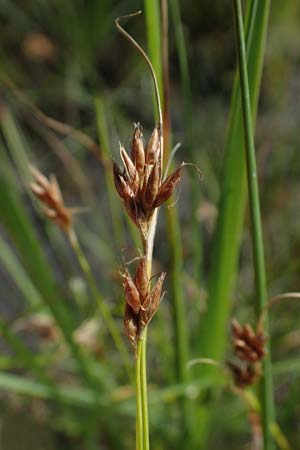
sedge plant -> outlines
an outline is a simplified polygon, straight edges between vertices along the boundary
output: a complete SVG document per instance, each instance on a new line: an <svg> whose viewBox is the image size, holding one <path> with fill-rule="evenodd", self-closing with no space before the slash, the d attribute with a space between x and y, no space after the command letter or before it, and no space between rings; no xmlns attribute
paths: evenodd
<svg viewBox="0 0 300 450"><path fill-rule="evenodd" d="M183 163L168 176L164 174L163 167L164 144L163 139L163 117L159 90L156 75L149 57L140 46L120 25L120 19L138 16L140 12L118 18L115 24L121 33L140 53L149 67L153 82L157 107L158 121L146 147L144 146L142 130L139 124L135 124L131 148L131 155L129 156L123 145L120 145L120 155L124 166L123 170L114 162L114 178L116 190L121 198L126 212L138 230L141 239L142 249L142 254L139 259L133 279L127 270L124 273L125 305L124 324L126 333L134 349L136 366L136 409L137 413L136 426L136 450L149 450L149 435L147 393L146 360L147 328L157 310L162 297L162 288L166 273L160 272L153 288L151 288L153 249L156 229L158 209L163 203L167 202L172 195L176 186L180 181Z"/></svg>

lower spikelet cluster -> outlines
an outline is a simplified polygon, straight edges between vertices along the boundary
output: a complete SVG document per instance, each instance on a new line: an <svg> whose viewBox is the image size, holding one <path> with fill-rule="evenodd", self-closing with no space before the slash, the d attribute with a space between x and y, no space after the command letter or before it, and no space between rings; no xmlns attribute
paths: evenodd
<svg viewBox="0 0 300 450"><path fill-rule="evenodd" d="M261 363L265 353L264 346L266 339L262 333L260 332L255 333L251 325L247 324L243 326L240 325L237 320L233 320L231 326L233 337L234 354L236 357L236 362L229 362L228 365L233 375L235 384L237 387L244 388L254 383L261 374Z"/></svg>
<svg viewBox="0 0 300 450"><path fill-rule="evenodd" d="M136 350L138 340L141 336L143 331L155 314L161 300L162 288L166 273L162 272L159 274L156 283L151 290L147 270L147 265L145 257L141 257L136 270L134 278L133 279L127 270L124 273L124 280L123 284L125 292L125 306L124 325L126 333L133 347Z"/></svg>
<svg viewBox="0 0 300 450"><path fill-rule="evenodd" d="M136 123L131 144L131 155L129 156L123 145L120 145L120 154L124 167L122 171L116 162L114 162L113 169L115 186L129 216L142 232L144 236L147 234L149 223L155 209L161 205L169 199L173 193L176 186L180 182L182 165L180 166L169 176L163 182L162 175L161 146L160 129L155 127L146 148L144 147L143 136L140 125Z"/></svg>

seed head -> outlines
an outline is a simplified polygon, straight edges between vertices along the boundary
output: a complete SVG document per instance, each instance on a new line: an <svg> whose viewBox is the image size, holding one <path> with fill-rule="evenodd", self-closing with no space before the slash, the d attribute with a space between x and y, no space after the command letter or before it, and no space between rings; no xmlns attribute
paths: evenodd
<svg viewBox="0 0 300 450"><path fill-rule="evenodd" d="M242 327L237 320L233 320L231 325L233 336L234 351L236 356L242 360L250 362L254 362L262 360L265 354L264 345L266 338L260 333L255 333L250 324L246 324Z"/></svg>
<svg viewBox="0 0 300 450"><path fill-rule="evenodd" d="M60 188L56 178L54 175L50 175L50 178L48 179L34 167L30 165L30 170L35 181L30 184L30 187L34 195L40 200L43 205L43 212L49 219L61 227L67 233L72 227L72 209L65 206Z"/></svg>
<svg viewBox="0 0 300 450"><path fill-rule="evenodd" d="M259 375L259 374L256 369L253 365L245 364L247 365L240 365L232 362L228 362L227 364L231 371L234 379L234 383L237 387L241 388L245 388L248 386L253 384L257 379Z"/></svg>
<svg viewBox="0 0 300 450"><path fill-rule="evenodd" d="M139 124L135 125L131 147L131 157L126 151L124 146L120 145L120 154L124 167L123 172L115 161L113 167L114 180L116 189L119 195L122 199L127 212L131 219L142 232L144 237L147 232L149 223L155 209L161 205L170 198L180 180L182 165L162 183L161 164L160 131L158 127L155 127L151 136L146 151L144 147L142 132Z"/></svg>
<svg viewBox="0 0 300 450"><path fill-rule="evenodd" d="M232 338L236 362L228 362L228 366L232 373L235 385L241 388L243 388L254 383L261 374L262 368L262 360L265 355L264 345L266 340L262 333L258 332L256 334L250 324L246 324L242 327L237 320L233 319L231 325L233 337Z"/></svg>
<svg viewBox="0 0 300 450"><path fill-rule="evenodd" d="M161 299L162 287L166 275L165 271L160 274L156 283L152 290L150 292L150 284L147 273L147 269L145 257L142 257L139 261L134 279L133 280L127 270L125 271L123 284L125 291L125 308L124 325L126 333L135 350L138 338L142 335L143 331L155 314L158 308Z"/></svg>

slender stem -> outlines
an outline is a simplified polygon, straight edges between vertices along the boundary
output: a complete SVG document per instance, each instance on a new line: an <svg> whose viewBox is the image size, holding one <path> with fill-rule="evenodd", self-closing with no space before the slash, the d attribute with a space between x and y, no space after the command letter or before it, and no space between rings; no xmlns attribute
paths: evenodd
<svg viewBox="0 0 300 450"><path fill-rule="evenodd" d="M101 295L98 290L97 285L91 270L90 266L80 245L75 232L73 228L68 234L69 241L72 247L82 270L85 275L87 282L97 304L97 306L105 322L109 332L115 344L115 345L123 359L126 370L131 381L133 382L133 378L129 354L127 349L122 338L118 328L115 323L111 315L110 311Z"/></svg>
<svg viewBox="0 0 300 450"><path fill-rule="evenodd" d="M150 70L154 86L156 100L158 112L159 123L159 127L161 130L163 121L162 116L162 112L161 103L158 85L156 76L151 62L149 58L145 52L140 45L136 42L134 38L127 33L121 26L119 22L123 19L134 17L142 14L142 11L137 11L137 12L127 15L119 17L115 20L115 24L120 33L136 48L143 58L147 64Z"/></svg>
<svg viewBox="0 0 300 450"><path fill-rule="evenodd" d="M263 242L257 174L251 111L248 74L245 44L241 0L233 0L233 5L236 33L236 40L238 56L240 78L243 115L247 170L248 185L250 209L252 229L253 249L253 255L255 271L256 290L257 302L256 307L258 316L262 313L267 303L266 277ZM270 426L274 421L275 411L274 411L273 388L270 348L264 360L264 372L262 380L262 393L261 397L262 403L264 443L264 449L269 450L273 448L273 444L270 431ZM266 315L264 325L265 333L268 334L268 319Z"/></svg>
<svg viewBox="0 0 300 450"><path fill-rule="evenodd" d="M137 396L141 395L142 409L143 438L142 436L143 445L142 450L150 450L149 435L148 403L147 384L147 372L146 368L147 364L146 356L147 338L147 326L142 335L138 341L138 352L137 365L140 365L140 377L141 391L137 390ZM153 247L157 221L157 209L152 218L151 223L149 227L148 234L147 238L145 242L144 250L147 263L147 268L148 278L151 279L152 269ZM138 353L140 348L140 354Z"/></svg>
<svg viewBox="0 0 300 450"><path fill-rule="evenodd" d="M140 339L137 346L136 369L136 450L144 450L143 443L143 418L142 397L141 374L142 347L142 342Z"/></svg>
<svg viewBox="0 0 300 450"><path fill-rule="evenodd" d="M142 411L143 417L142 415L143 425L143 450L149 450L150 446L149 441L149 430L148 407L148 397L147 388L146 355L147 332L147 328L143 334L142 340L140 338L141 352L141 370L140 375L141 379L142 401Z"/></svg>

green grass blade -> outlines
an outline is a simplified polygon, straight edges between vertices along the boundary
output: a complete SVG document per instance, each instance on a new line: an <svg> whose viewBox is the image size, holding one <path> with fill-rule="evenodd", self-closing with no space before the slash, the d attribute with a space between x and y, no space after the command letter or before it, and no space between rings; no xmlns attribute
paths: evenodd
<svg viewBox="0 0 300 450"><path fill-rule="evenodd" d="M250 210L252 230L252 236L253 256L255 272L256 292L256 311L258 319L266 306L267 302L266 272L264 254L264 248L262 230L260 206L259 191L257 176L256 160L254 140L252 125L251 109L249 89L249 85L244 35L243 18L242 9L240 0L234 0L233 5L236 33L236 41L240 79L242 105L244 129L244 138L245 142L247 175ZM261 395L261 399L263 423L264 445L265 450L271 450L274 446L270 431L270 427L275 419L275 413L273 395L273 385L270 346L269 344L267 354L264 359L263 364L264 371L261 384L262 390ZM265 319L264 328L265 334L269 336L268 321Z"/></svg>
<svg viewBox="0 0 300 450"><path fill-rule="evenodd" d="M0 261L2 265L6 270L20 290L29 305L33 307L39 306L43 304L43 299L40 293L35 286L31 279L28 275L16 256L10 247L0 235Z"/></svg>
<svg viewBox="0 0 300 450"><path fill-rule="evenodd" d="M0 390L13 392L24 395L45 399L53 399L53 386L49 386L46 384L27 379L21 376L5 373L0 373ZM68 386L61 387L57 386L56 388L55 399L67 404L75 406L90 407L94 407L99 399L97 400L93 391L81 388L75 388Z"/></svg>
<svg viewBox="0 0 300 450"><path fill-rule="evenodd" d="M100 142L102 159L104 159L104 165L105 179L112 222L113 236L114 236L113 243L116 249L122 247L122 218L121 211L117 202L116 201L116 195L113 183L111 155L107 127L107 122L104 103L101 97L98 95L95 99L96 120L99 140Z"/></svg>
<svg viewBox="0 0 300 450"><path fill-rule="evenodd" d="M190 158L190 161L195 161L195 155L193 155L194 139L193 141L194 128L191 81L188 62L188 58L186 45L183 27L181 19L180 0L170 0L170 10L172 15L178 56L182 91L183 111L183 119L185 135L185 139L184 144L185 154L184 158ZM195 212L199 205L201 194L199 188L199 179L196 172L192 172L190 177L191 197L191 214L190 225L193 238L192 259L193 257L193 275L196 282L200 285L202 278L202 239L201 230L199 225L199 221Z"/></svg>
<svg viewBox="0 0 300 450"><path fill-rule="evenodd" d="M212 262L206 314L203 320L203 327L200 338L201 354L207 357L218 359L222 358L226 341L225 336L230 310L230 297L233 284L235 278L246 202L246 171L244 154L241 150L244 146L241 106L238 83L235 81L230 114L230 119L225 151L223 178L221 193L220 207L214 243ZM255 123L259 90L260 86L270 4L270 0L252 0L248 11L246 40L247 46L247 59L249 70L249 84L253 123ZM211 332L212 326L214 330L212 339Z"/></svg>
<svg viewBox="0 0 300 450"><path fill-rule="evenodd" d="M162 103L163 103L162 86L162 56L161 33L161 21L160 4L158 0L144 0L145 17L146 21L147 37L148 51L150 58L152 64L156 75ZM156 107L154 107L154 112L158 120ZM154 98L154 104L156 104Z"/></svg>
<svg viewBox="0 0 300 450"><path fill-rule="evenodd" d="M241 104L238 81L236 76L232 97L227 138L225 148L225 156L223 170L223 180L221 188L221 195L218 218L212 254L212 264L208 290L207 310L202 320L203 325L200 334L199 341L201 356L219 360L223 358L226 342L226 330L230 313L230 298L237 271L237 266L246 202L246 177L245 156L242 150L244 146L241 110ZM249 0L246 23L246 39L247 59L249 74L249 83L253 125L255 122L260 88L270 6L270 0ZM212 411L206 408L199 412L200 418L199 435L199 447L203 448L209 432ZM201 377L210 372L209 368L202 368Z"/></svg>

